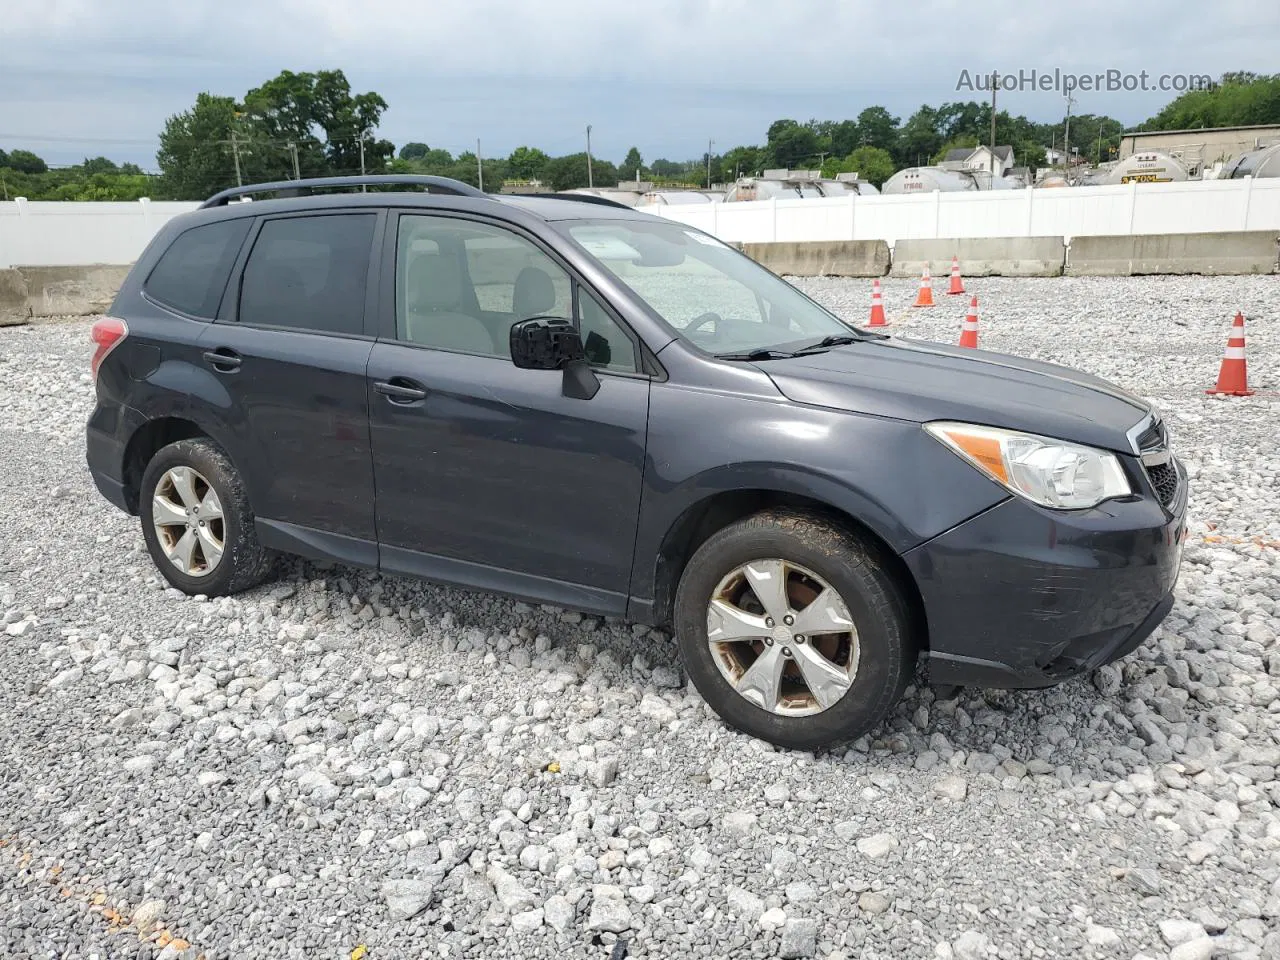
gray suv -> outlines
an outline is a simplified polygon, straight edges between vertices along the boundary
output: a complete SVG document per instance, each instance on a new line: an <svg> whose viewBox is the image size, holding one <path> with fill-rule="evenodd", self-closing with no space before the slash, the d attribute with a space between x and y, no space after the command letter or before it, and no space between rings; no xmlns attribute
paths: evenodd
<svg viewBox="0 0 1280 960"><path fill-rule="evenodd" d="M884 718L920 665L934 685L1046 686L1129 653L1169 612L1183 538L1187 488L1159 415L1141 400L1085 373L1007 356L894 339L852 327L728 245L687 226L584 197L493 197L443 178L365 177L255 185L224 192L166 225L147 248L93 334L97 405L87 426L88 462L102 495L135 516L158 569L180 591L214 596L251 588L269 575L276 552L319 558L672 627L690 678L731 725L780 745L807 749L867 732Z"/></svg>

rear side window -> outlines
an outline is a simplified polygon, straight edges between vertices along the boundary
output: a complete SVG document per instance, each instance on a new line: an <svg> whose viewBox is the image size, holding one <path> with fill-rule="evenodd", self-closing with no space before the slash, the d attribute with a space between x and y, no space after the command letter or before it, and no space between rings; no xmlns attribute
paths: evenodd
<svg viewBox="0 0 1280 960"><path fill-rule="evenodd" d="M248 218L238 218L194 227L182 233L173 241L152 270L144 285L144 290L151 298L192 316L211 319L216 316L220 300L233 264L252 221Z"/></svg>
<svg viewBox="0 0 1280 960"><path fill-rule="evenodd" d="M364 332L365 295L376 214L342 214L270 220L263 224L244 269L240 292L239 321L245 324L293 328L333 334L359 335Z"/></svg>

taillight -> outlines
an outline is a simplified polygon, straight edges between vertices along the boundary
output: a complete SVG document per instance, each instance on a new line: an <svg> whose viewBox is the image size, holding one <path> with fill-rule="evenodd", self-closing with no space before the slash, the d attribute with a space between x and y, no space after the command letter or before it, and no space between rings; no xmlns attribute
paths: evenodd
<svg viewBox="0 0 1280 960"><path fill-rule="evenodd" d="M91 371L95 381L102 363L111 351L128 336L128 328L126 322L120 319L112 317L106 317L95 322L91 330L91 339L97 345L91 361Z"/></svg>

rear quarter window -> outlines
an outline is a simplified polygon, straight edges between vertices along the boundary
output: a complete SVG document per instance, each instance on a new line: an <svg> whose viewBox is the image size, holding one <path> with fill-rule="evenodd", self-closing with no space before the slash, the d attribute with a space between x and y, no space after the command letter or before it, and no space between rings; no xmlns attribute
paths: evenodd
<svg viewBox="0 0 1280 960"><path fill-rule="evenodd" d="M250 226L251 218L242 217L193 227L177 236L158 261L144 283L144 290L150 298L191 316L209 319L216 317L221 297L237 254Z"/></svg>

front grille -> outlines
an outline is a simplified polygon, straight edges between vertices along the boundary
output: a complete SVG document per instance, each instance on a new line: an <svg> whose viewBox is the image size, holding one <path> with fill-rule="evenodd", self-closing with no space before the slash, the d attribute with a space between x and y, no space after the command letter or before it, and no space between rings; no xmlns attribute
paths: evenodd
<svg viewBox="0 0 1280 960"><path fill-rule="evenodd" d="M1150 466L1146 468L1149 479L1162 505L1169 506L1173 501L1177 492L1179 480L1177 468L1174 461L1170 460L1162 464Z"/></svg>
<svg viewBox="0 0 1280 960"><path fill-rule="evenodd" d="M1178 467L1169 450L1168 434L1162 418L1158 415L1154 415L1151 422L1133 441L1153 489L1160 503L1168 508L1177 496L1180 479Z"/></svg>

